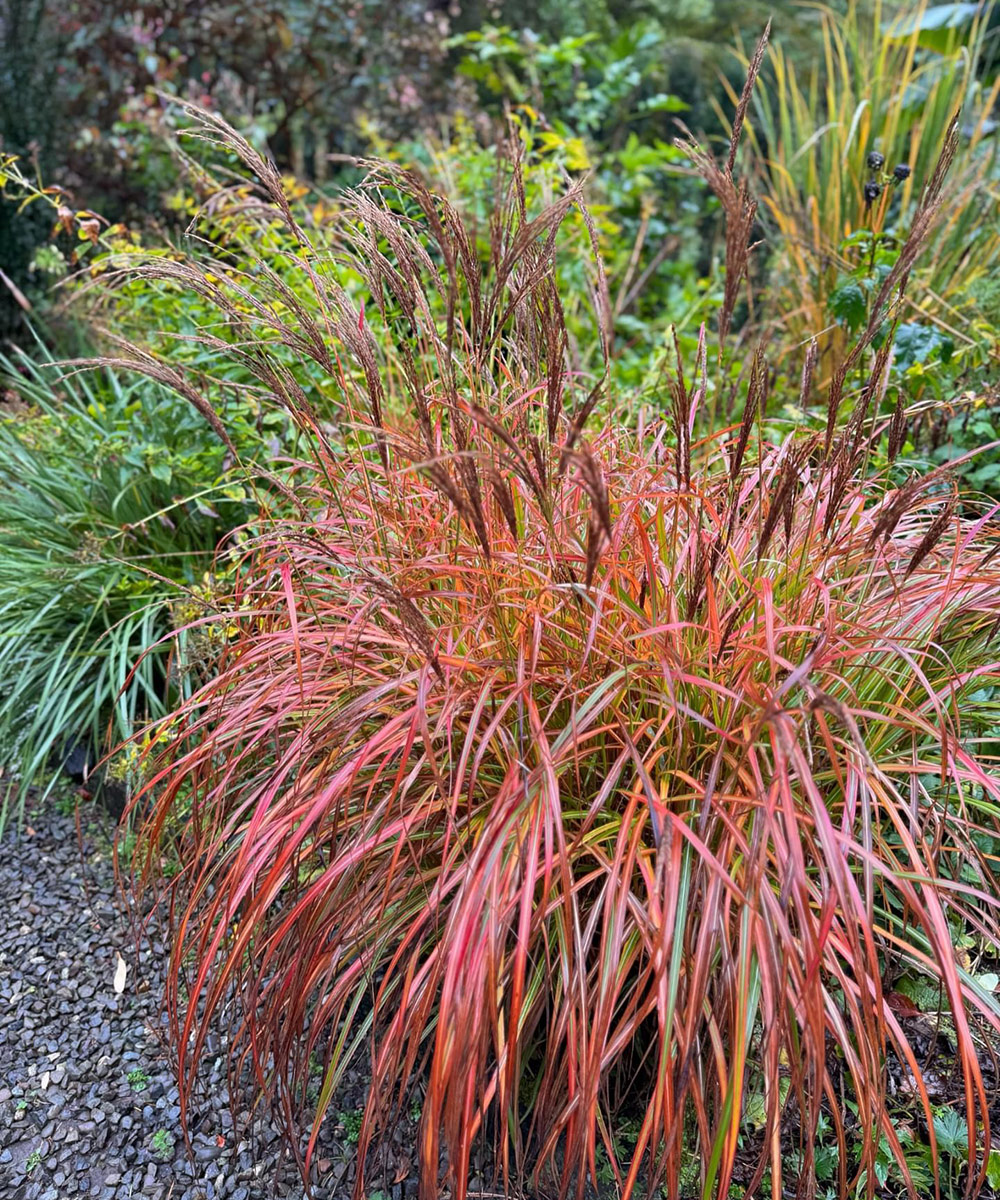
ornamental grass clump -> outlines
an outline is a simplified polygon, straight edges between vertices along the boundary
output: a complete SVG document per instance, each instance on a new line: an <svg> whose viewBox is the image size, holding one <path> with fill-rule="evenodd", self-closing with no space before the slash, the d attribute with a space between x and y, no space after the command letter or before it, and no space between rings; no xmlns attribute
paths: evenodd
<svg viewBox="0 0 1000 1200"><path fill-rule="evenodd" d="M250 488L254 460L267 450L249 410L231 400L225 407L227 445L239 455L240 468L198 412L170 390L108 370L85 376L39 351L0 357L0 831L8 818L21 824L32 787L45 797L56 784L63 764L74 759L92 772L110 738L115 744L170 710L178 696L190 690L170 656L171 606L195 595L220 538L251 517ZM96 772L88 787L97 791L102 774Z"/></svg>
<svg viewBox="0 0 1000 1200"><path fill-rule="evenodd" d="M771 44L764 69L768 85L757 89L747 121L748 162L757 177L761 221L767 231L772 322L782 327L790 346L814 336L840 354L831 309L841 276L852 271L854 239L869 226L870 208L883 190L882 168L891 164L895 183L889 227L894 237L904 238L957 108L962 110L962 137L952 175L951 210L926 243L906 298L910 319L934 322L960 332L970 347L980 340L992 346L990 329L978 324L976 281L995 273L1000 249L996 216L997 141L993 134L1000 79L987 65L992 55L992 9L990 5L951 10L926 0L895 7L849 1L842 6L813 5L824 47L804 71L778 40Z"/></svg>
<svg viewBox="0 0 1000 1200"><path fill-rule="evenodd" d="M958 498L946 472L904 478L870 470L886 357L859 350L840 386L851 415L823 435L768 444L760 432L770 373L763 343L745 375L743 421L718 431L704 428L716 357L705 333L693 362L678 361L663 386L666 415L628 426L602 406L601 379L573 371L554 276L560 224L581 208L576 188L534 217L525 212L520 161L508 158L484 256L459 212L402 170L374 165L366 184L343 199L333 248L314 245L256 154L210 116L201 130L230 140L270 193L270 220L286 222L312 290L295 305L263 270L245 300L219 263L184 265L194 278L208 270L248 370L311 431L311 449L282 476L286 514L263 520L243 551L219 669L151 744L146 785L134 802L135 872L172 932L166 1000L186 1106L213 1028L227 1031L232 1083L272 1105L306 1174L347 1062L367 1058L372 1082L359 1133L357 1191L363 1196L367 1155L419 1090L421 1195L466 1197L474 1146L488 1143L501 1181L579 1197L608 1165L623 1194L660 1187L676 1198L695 1158L701 1194L726 1196L739 1161L743 1189L810 1190L820 1119L838 1144L837 1192L873 1185L880 1142L910 1176L888 1105L891 1071L903 1071L936 1149L926 1069L894 1000L902 980L939 984L968 1121L969 1187L982 1184L991 1134L980 1039L1000 1030L996 1000L955 957L953 928L995 938L999 784L984 741L999 668L1000 579L995 513ZM314 419L252 328L272 321L303 354L328 356L342 388L340 435ZM594 263L595 325L603 327L604 285ZM625 1152L615 1130L627 1116L636 1136ZM310 1104L310 1068L319 1062L323 1081ZM785 1171L788 1149L798 1151L799 1178ZM729 189L734 159L713 177ZM738 220L748 201L734 185Z"/></svg>

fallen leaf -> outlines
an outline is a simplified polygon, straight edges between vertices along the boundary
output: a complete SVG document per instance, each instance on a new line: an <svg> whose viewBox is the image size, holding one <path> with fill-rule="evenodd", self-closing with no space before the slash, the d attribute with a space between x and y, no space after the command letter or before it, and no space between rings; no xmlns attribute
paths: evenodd
<svg viewBox="0 0 1000 1200"><path fill-rule="evenodd" d="M116 951L117 963L114 976L113 986L116 994L122 994L125 988L127 972L127 964L120 954Z"/></svg>
<svg viewBox="0 0 1000 1200"><path fill-rule="evenodd" d="M921 1016L921 1011L911 998L897 991L893 991L887 994L885 998L887 1006L898 1016L909 1017Z"/></svg>

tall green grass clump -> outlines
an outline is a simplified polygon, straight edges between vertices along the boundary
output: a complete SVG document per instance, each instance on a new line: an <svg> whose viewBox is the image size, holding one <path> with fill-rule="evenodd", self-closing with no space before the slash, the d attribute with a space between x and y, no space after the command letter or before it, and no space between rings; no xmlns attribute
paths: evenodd
<svg viewBox="0 0 1000 1200"><path fill-rule="evenodd" d="M882 261L880 252L905 240L951 121L961 111L961 134L950 176L950 200L922 253L903 301L904 322L920 322L955 339L956 348L980 358L991 337L978 321L976 293L1000 263L1000 227L996 197L998 176L997 141L993 135L1000 80L991 64L994 52L993 5L950 6L863 4L850 0L843 13L819 5L823 51L806 73L775 41L765 66L769 86L758 89L751 112L749 146L761 196L761 218L769 233L769 293L780 308L786 337L793 345L817 336L823 345L841 342L854 321L851 304L859 287L867 293ZM890 184L866 193L874 175Z"/></svg>
<svg viewBox="0 0 1000 1200"><path fill-rule="evenodd" d="M42 349L0 360L5 392L0 418L0 608L0 825L13 807L21 813L30 784L48 790L66 756L85 757L92 768L108 746L124 741L149 720L162 716L190 687L196 655L180 656L163 642L179 613L186 621L211 611L215 552L220 537L248 520L254 511L245 469L266 452L273 421L259 427L252 408L238 400L223 411L223 440L198 410L168 387L106 368L95 372L56 362Z"/></svg>

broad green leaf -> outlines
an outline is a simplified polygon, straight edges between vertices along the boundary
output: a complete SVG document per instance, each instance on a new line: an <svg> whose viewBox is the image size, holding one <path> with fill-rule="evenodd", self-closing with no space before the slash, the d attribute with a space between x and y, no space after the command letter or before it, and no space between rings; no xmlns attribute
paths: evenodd
<svg viewBox="0 0 1000 1200"><path fill-rule="evenodd" d="M860 284L854 279L841 277L837 287L830 297L830 310L836 320L853 330L864 324L867 316L867 303L864 291Z"/></svg>

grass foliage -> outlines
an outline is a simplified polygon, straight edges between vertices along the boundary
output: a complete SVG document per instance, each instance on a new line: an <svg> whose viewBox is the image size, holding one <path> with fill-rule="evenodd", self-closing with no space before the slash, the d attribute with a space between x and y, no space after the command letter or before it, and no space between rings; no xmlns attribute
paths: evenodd
<svg viewBox="0 0 1000 1200"><path fill-rule="evenodd" d="M875 1180L881 1155L909 1167L887 1105L892 1064L909 1073L937 1167L934 1114L924 1068L894 1001L899 981L933 982L952 1025L966 1118L970 1187L984 1181L991 1130L979 1039L1000 1029L996 1000L955 957L954 925L995 940L998 785L994 729L1000 587L994 513L958 495L947 471L907 474L896 461L907 413L880 410L892 339L908 280L941 229L957 127L947 124L897 257L830 379L827 430L770 444L762 434L771 376L765 335L747 358L734 394L741 420L711 428L732 374L726 332L745 293L754 201L734 168L762 42L737 111L728 159L683 144L728 215L727 276L718 329L663 370L656 411L626 423L604 404L601 373L574 369L557 280L561 225L586 210L572 185L541 212L526 208L522 163L509 145L487 232L399 167L373 165L364 185L344 197L322 244L297 219L275 170L218 118L192 112L202 135L235 149L260 185L249 219L282 224L293 244L281 261L227 261L224 250L145 265L216 303L231 337L204 343L235 360L309 432L309 447L284 480L284 513L264 522L239 562L219 671L171 716L146 754L147 783L134 804L137 880L155 892L172 935L167 1003L186 1104L212 1027L229 1029L232 1084L264 1095L291 1132L305 1172L346 1063L367 1052L373 1078L359 1133L359 1162L421 1087L421 1194L466 1196L472 1146L487 1138L503 1178L577 1196L609 1171L623 1194L658 1185L678 1197L695 1154L701 1195L726 1195L739 1154L776 1197L813 1180L818 1129L838 1151L838 1193ZM289 349L339 382L340 436L320 422L286 357ZM594 326L610 355L608 290L596 256L590 278ZM806 407L818 359L806 354L799 403ZM285 285L290 263L310 282L305 301ZM782 1179L788 1144L798 1151L799 1179ZM624 1155L614 1130L627 1117L636 1137ZM319 1061L324 1080L310 1105L310 1066Z"/></svg>
<svg viewBox="0 0 1000 1200"><path fill-rule="evenodd" d="M147 721L164 715L188 682L168 665L169 647L163 641L174 625L171 605L200 605L219 539L252 513L251 500L232 454L191 405L172 391L133 376L127 380L111 369L94 374L55 364L45 351L1 359L7 403L0 421L0 669L5 684L0 699L0 827L11 808L22 812L27 787L38 780L46 789L54 783L60 763L74 746L84 745L92 766L107 745L127 740ZM232 404L226 412L228 442L251 462L264 443L246 409Z"/></svg>
<svg viewBox="0 0 1000 1200"><path fill-rule="evenodd" d="M769 85L756 91L748 136L762 196L761 215L768 227L771 254L769 293L792 341L828 333L837 316L836 291L851 274L860 240L871 240L870 230L888 244L905 238L955 112L961 110L962 138L950 177L947 213L924 248L906 295L903 321L930 320L937 329L970 344L977 335L968 325L976 317L975 286L989 278L1000 258L1000 236L993 206L981 200L996 171L994 112L1000 92L1000 76L984 72L984 60L993 53L992 6L967 7L954 27L940 21L946 5L934 9L924 0L892 12L883 4L848 4L844 13L821 7L822 53L805 73L777 42L770 47L766 69ZM870 174L865 161L872 150L882 155L888 173L901 163L910 173L899 187L886 188L870 207L862 190Z"/></svg>

